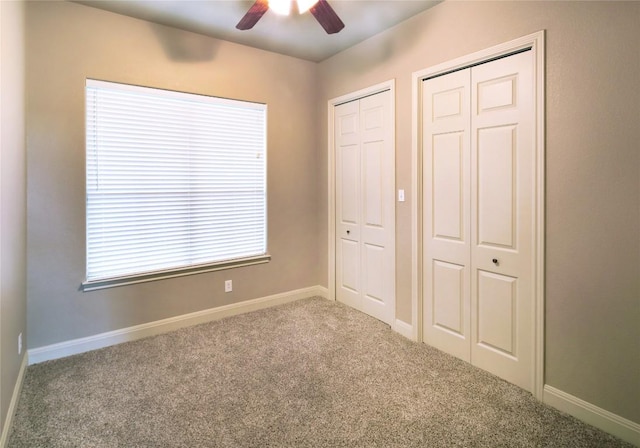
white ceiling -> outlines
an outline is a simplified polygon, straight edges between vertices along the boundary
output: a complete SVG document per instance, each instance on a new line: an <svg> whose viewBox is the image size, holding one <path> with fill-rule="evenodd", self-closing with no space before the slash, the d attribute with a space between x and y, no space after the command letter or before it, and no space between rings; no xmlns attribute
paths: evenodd
<svg viewBox="0 0 640 448"><path fill-rule="evenodd" d="M337 34L328 35L309 12L299 16L296 12L290 16L279 16L269 10L252 29L244 31L237 30L235 26L251 6L254 1L234 0L79 0L75 2L89 6L221 39L317 62L321 61L402 21L437 4L443 0L327 0L345 24L345 28Z"/></svg>

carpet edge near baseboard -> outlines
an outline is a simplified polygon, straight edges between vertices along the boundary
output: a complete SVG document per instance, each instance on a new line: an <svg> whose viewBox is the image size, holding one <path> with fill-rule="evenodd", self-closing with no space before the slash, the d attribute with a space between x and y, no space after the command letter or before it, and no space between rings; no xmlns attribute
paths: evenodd
<svg viewBox="0 0 640 448"><path fill-rule="evenodd" d="M144 338L195 325L291 302L314 296L328 298L328 291L325 287L317 285L309 287L221 306L120 329L31 349L27 351L28 365L61 358Z"/></svg>
<svg viewBox="0 0 640 448"><path fill-rule="evenodd" d="M544 386L543 397L543 402L548 405L556 409L566 413L582 421L617 437L627 442L640 447L640 424L634 422L597 406L565 392L547 384Z"/></svg>
<svg viewBox="0 0 640 448"><path fill-rule="evenodd" d="M5 448L8 441L13 424L13 421L21 392L24 378L28 362L28 353L24 352L22 358L18 374L13 390L12 396L2 428L2 432L0 436L0 448Z"/></svg>

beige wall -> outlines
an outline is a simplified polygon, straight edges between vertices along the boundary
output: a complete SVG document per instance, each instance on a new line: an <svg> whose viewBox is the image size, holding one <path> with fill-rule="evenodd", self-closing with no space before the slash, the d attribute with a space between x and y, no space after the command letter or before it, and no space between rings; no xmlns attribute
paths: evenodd
<svg viewBox="0 0 640 448"><path fill-rule="evenodd" d="M397 317L411 323L411 172L411 73L540 30L546 30L546 127L547 131L546 154L546 346L546 383L633 421L640 422L640 236L640 125L640 90L637 86L640 69L640 2L471 2L447 1L320 64L319 117L323 120L319 166L327 166L326 107L327 100L395 77L396 81L396 186L406 190L408 202L397 204ZM326 257L326 208L322 209L319 253ZM326 169L320 180L321 204L326 204Z"/></svg>
<svg viewBox="0 0 640 448"><path fill-rule="evenodd" d="M24 4L20 2L8 2L0 1L0 95L2 99L0 108L0 307L0 426L4 424L23 356L18 355L18 336L21 332L26 338L26 195L24 85Z"/></svg>
<svg viewBox="0 0 640 448"><path fill-rule="evenodd" d="M28 2L27 13L28 49L27 53L28 121L28 301L29 347L39 347L178 315L318 284L319 268L317 264L316 125L316 64L125 17L70 2ZM83 293L78 289L85 276L84 207L84 86L86 77L266 103L268 107L268 248L273 260L267 264ZM227 279L233 279L234 291L225 295L223 283Z"/></svg>

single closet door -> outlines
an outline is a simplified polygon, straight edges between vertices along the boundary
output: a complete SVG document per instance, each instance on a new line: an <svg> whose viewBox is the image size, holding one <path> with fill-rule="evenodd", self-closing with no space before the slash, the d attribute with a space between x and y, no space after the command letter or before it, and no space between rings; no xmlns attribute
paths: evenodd
<svg viewBox="0 0 640 448"><path fill-rule="evenodd" d="M394 166L393 119L391 112L391 91L387 91L336 106L334 116L336 181L336 299L368 314L390 325L395 315L395 253Z"/></svg>
<svg viewBox="0 0 640 448"><path fill-rule="evenodd" d="M470 260L471 256L470 241L470 74L468 69L426 81L423 86L423 151L423 199L424 285L423 294L425 317L423 321L424 340L435 347L469 362L470 358Z"/></svg>
<svg viewBox="0 0 640 448"><path fill-rule="evenodd" d="M423 193L424 341L499 376L529 391L533 390L533 333L534 299L533 278L535 142L533 132L533 89L531 52L524 52L425 81L423 87Z"/></svg>

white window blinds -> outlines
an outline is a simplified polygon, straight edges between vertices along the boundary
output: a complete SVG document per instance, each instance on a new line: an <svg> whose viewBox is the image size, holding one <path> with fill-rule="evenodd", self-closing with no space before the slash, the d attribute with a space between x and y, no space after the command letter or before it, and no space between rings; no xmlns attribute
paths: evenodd
<svg viewBox="0 0 640 448"><path fill-rule="evenodd" d="M193 268L266 255L266 105L90 80L86 82L86 190L87 284L111 279Z"/></svg>

